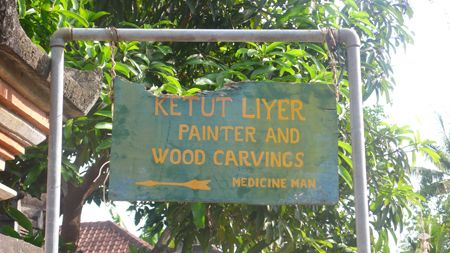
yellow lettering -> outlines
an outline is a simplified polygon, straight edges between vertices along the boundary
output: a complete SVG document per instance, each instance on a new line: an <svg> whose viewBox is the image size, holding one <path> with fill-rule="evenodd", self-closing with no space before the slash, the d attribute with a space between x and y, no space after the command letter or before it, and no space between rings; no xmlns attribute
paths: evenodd
<svg viewBox="0 0 450 253"><path fill-rule="evenodd" d="M192 108L192 102L193 100L197 100L197 102L200 98L196 96L186 96L188 97L183 97L184 100L188 100L188 115L191 116L192 116L193 108L192 110L193 106Z"/></svg>
<svg viewBox="0 0 450 253"><path fill-rule="evenodd" d="M244 141L241 135L241 133L243 129L243 127L241 126L235 126L234 129L234 141L237 142L242 142Z"/></svg>
<svg viewBox="0 0 450 253"><path fill-rule="evenodd" d="M234 178L233 176L232 182L232 186L235 187L239 187L241 186L240 181L241 183L241 179L239 178Z"/></svg>
<svg viewBox="0 0 450 253"><path fill-rule="evenodd" d="M229 166L231 162L235 165L233 166L238 166L238 161L237 163L236 157L233 151L231 150L227 150L225 154L225 165L228 166Z"/></svg>
<svg viewBox="0 0 450 253"><path fill-rule="evenodd" d="M222 102L222 104L221 117L225 117L226 113L225 115L225 109L226 105L225 102L231 102L232 100L232 98L228 97L217 97L216 100L218 102Z"/></svg>
<svg viewBox="0 0 450 253"><path fill-rule="evenodd" d="M191 126L188 139L191 140L195 137L197 140L198 141L202 140L201 139L199 131L197 126L193 125L194 126Z"/></svg>
<svg viewBox="0 0 450 253"><path fill-rule="evenodd" d="M271 120L271 111L274 106L275 105L277 100L273 100L269 105L266 100L266 99L262 98L264 99L261 99L266 109L266 118L267 120Z"/></svg>
<svg viewBox="0 0 450 253"><path fill-rule="evenodd" d="M296 159L296 163L293 165L297 168L302 168L304 165L303 156L304 158L304 152L298 152L295 157Z"/></svg>
<svg viewBox="0 0 450 253"><path fill-rule="evenodd" d="M181 160L181 151L178 149L173 149L170 151L169 158L171 163L174 164L180 164ZM176 155L176 160L175 158Z"/></svg>
<svg viewBox="0 0 450 253"><path fill-rule="evenodd" d="M289 129L287 128L283 129L286 131L282 131L284 130L280 128L277 128L277 133L278 141L279 143L283 142L285 143L289 143Z"/></svg>
<svg viewBox="0 0 450 253"><path fill-rule="evenodd" d="M316 179L308 179L301 178L297 179L292 179L290 180L290 184L291 188L316 188Z"/></svg>
<svg viewBox="0 0 450 253"><path fill-rule="evenodd" d="M287 120L289 119L288 116L285 116L284 113L286 110L287 109L283 107L283 104L288 104L289 102L289 100L287 99L282 99L278 100L278 120Z"/></svg>
<svg viewBox="0 0 450 253"><path fill-rule="evenodd" d="M270 188L280 188L280 184L279 179L276 179L274 178L270 180L271 183Z"/></svg>
<svg viewBox="0 0 450 253"><path fill-rule="evenodd" d="M247 142L251 141L252 142L256 142L255 136L256 130L256 128L254 127L246 127L245 130L245 141Z"/></svg>
<svg viewBox="0 0 450 253"><path fill-rule="evenodd" d="M292 144L296 144L300 142L300 131L296 128L291 128L290 131L290 143Z"/></svg>
<svg viewBox="0 0 450 253"><path fill-rule="evenodd" d="M270 155L270 166L273 167L281 167L281 152L271 152Z"/></svg>
<svg viewBox="0 0 450 253"><path fill-rule="evenodd" d="M271 142L276 143L278 143L276 139L275 132L274 134L274 129L272 128L268 128L266 133L265 142L267 143Z"/></svg>
<svg viewBox="0 0 450 253"><path fill-rule="evenodd" d="M253 114L248 114L247 111L247 99L248 98L244 97L242 99L242 117L245 118L251 119L255 118L255 115Z"/></svg>
<svg viewBox="0 0 450 253"><path fill-rule="evenodd" d="M202 97L201 102L201 112L202 116L206 117L210 117L214 115L215 103L215 99L213 98L211 98L211 107L210 112L206 112L205 109L205 100L208 98Z"/></svg>
<svg viewBox="0 0 450 253"><path fill-rule="evenodd" d="M166 110L164 108L162 104L163 104L163 102L167 99L164 97L156 97L155 100L155 115L159 115L159 110L161 110L162 114L165 116L169 115L168 114Z"/></svg>
<svg viewBox="0 0 450 253"><path fill-rule="evenodd" d="M174 96L170 96L170 104L169 102L170 115L175 116L180 116L181 114L180 112L176 112L175 109L177 106L178 108L178 104L174 101L175 97Z"/></svg>
<svg viewBox="0 0 450 253"><path fill-rule="evenodd" d="M208 136L207 140L211 140L218 141L219 139L219 128L217 127L218 126L214 127L214 132L213 129L211 126L207 126L208 130Z"/></svg>
<svg viewBox="0 0 450 253"><path fill-rule="evenodd" d="M280 188L286 188L286 179L282 178L284 179L280 179Z"/></svg>
<svg viewBox="0 0 450 253"><path fill-rule="evenodd" d="M305 179L301 179L300 182L300 187L302 188L306 188L307 187L306 182L306 180Z"/></svg>
<svg viewBox="0 0 450 253"><path fill-rule="evenodd" d="M308 184L308 188L316 188L316 180L314 179L309 179L307 180Z"/></svg>
<svg viewBox="0 0 450 253"><path fill-rule="evenodd" d="M182 158L182 163L185 164L192 164L194 161L194 152L192 150L188 149L187 149L183 151ZM189 160L188 158L189 156Z"/></svg>
<svg viewBox="0 0 450 253"><path fill-rule="evenodd" d="M195 155L195 164L197 165L201 165L205 164L205 151L203 150L198 149L194 151Z"/></svg>
<svg viewBox="0 0 450 253"><path fill-rule="evenodd" d="M247 178L241 178L241 183L242 187L247 187Z"/></svg>
<svg viewBox="0 0 450 253"><path fill-rule="evenodd" d="M213 161L215 165L223 165L223 164L218 157L219 155L223 155L224 153L224 151L222 150L216 150L213 155Z"/></svg>
<svg viewBox="0 0 450 253"><path fill-rule="evenodd" d="M168 153L168 149L165 149L163 152L161 148L158 148L158 152L157 154L156 148L152 148L152 152L154 161L156 164L160 164L164 163L164 162L166 158Z"/></svg>
<svg viewBox="0 0 450 253"><path fill-rule="evenodd" d="M253 163L255 167L258 167L261 163L264 156L264 152L260 152L258 157L256 157L256 155L254 151L251 151L250 153L252 160Z"/></svg>
<svg viewBox="0 0 450 253"><path fill-rule="evenodd" d="M239 151L238 154L239 158L239 162L240 166L245 166L250 167L251 165L252 164L248 161L249 155L248 151Z"/></svg>
<svg viewBox="0 0 450 253"><path fill-rule="evenodd" d="M261 178L260 180L260 184L262 188L266 188L267 186L266 182L267 184L267 179L265 178Z"/></svg>
<svg viewBox="0 0 450 253"><path fill-rule="evenodd" d="M227 141L228 141L229 137L229 131L230 131L234 128L231 126L223 126L222 125L221 130L225 130L223 131L224 135L224 140Z"/></svg>
<svg viewBox="0 0 450 253"><path fill-rule="evenodd" d="M289 157L293 154L290 152L286 152L282 154L282 163L283 167L287 168L291 168L293 164L293 163L290 159Z"/></svg>
<svg viewBox="0 0 450 253"><path fill-rule="evenodd" d="M295 116L297 116L298 119L302 121L306 120L305 119L302 115L300 111L302 109L303 105L302 101L300 100L291 100L291 116L292 120L295 120Z"/></svg>
<svg viewBox="0 0 450 253"><path fill-rule="evenodd" d="M255 185L255 179L253 178L248 178L248 187L254 187Z"/></svg>
<svg viewBox="0 0 450 253"><path fill-rule="evenodd" d="M180 124L179 127L179 131L178 140L183 140L183 133L186 133L188 131L189 127L187 124Z"/></svg>

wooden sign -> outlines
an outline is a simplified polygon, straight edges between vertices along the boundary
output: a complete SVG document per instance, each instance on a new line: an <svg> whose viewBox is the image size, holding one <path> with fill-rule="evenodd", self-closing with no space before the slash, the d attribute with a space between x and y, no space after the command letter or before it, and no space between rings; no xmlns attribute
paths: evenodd
<svg viewBox="0 0 450 253"><path fill-rule="evenodd" d="M142 85L115 79L115 100L111 162L110 198L114 200L187 201L214 202L226 202L256 204L332 204L338 200L337 152L337 119L334 87L330 85L262 82L237 83L214 92L207 92L195 96L181 97L169 95L155 96L146 91Z"/></svg>

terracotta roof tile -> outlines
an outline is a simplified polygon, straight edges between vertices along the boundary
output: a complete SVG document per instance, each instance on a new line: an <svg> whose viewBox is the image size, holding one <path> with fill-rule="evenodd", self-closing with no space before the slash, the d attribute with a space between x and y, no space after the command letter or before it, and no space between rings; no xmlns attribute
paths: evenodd
<svg viewBox="0 0 450 253"><path fill-rule="evenodd" d="M86 253L129 253L129 245L132 245L138 248L146 249L150 251L153 247L146 242L131 234L111 221L103 221L99 222L89 222L81 223L80 228L80 236L77 250Z"/></svg>

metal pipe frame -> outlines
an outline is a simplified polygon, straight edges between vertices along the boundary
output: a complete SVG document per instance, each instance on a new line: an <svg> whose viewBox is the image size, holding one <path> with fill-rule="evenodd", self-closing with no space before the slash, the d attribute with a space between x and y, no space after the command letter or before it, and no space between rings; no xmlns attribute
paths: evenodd
<svg viewBox="0 0 450 253"><path fill-rule="evenodd" d="M52 60L51 77L51 104L47 186L47 210L45 240L45 253L58 253L61 176L63 102L64 72L64 46L66 42L83 40L88 41L137 41L172 42L270 42L278 41L287 42L301 42L324 43L326 38L326 32L319 30L244 30L214 29L116 29L94 28L62 28L55 32L51 39L51 56ZM368 196L365 163L364 129L363 124L362 95L360 57L360 42L359 37L353 29L340 29L333 31L338 43L344 43L346 47L348 63L348 75L350 90L350 102L353 170L356 220L357 245L359 253L370 253L369 219L368 214Z"/></svg>

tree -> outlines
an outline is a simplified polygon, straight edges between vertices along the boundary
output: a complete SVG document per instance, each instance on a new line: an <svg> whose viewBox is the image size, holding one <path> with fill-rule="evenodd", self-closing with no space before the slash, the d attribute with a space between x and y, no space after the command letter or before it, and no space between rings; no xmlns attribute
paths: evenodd
<svg viewBox="0 0 450 253"><path fill-rule="evenodd" d="M190 94L200 89L214 89L222 87L225 82L245 80L270 80L317 83L322 82L335 83L338 91L340 200L337 206L259 206L224 204L138 202L133 207L137 213L136 220L145 219L144 237L156 243L155 253L173 245L182 245L187 252L194 243L219 245L224 252L301 251L338 252L355 250L354 210L353 206L348 84L346 79L344 50L340 46L300 43L165 43L121 42L111 48L111 43L91 42L72 42L66 48L66 65L82 69L100 68L104 71L105 81L101 97L91 112L85 117L66 121L64 128L64 157L63 176L67 186L64 191L64 223L62 229L63 239L67 242L76 242L82 203L86 201L102 201L97 186L107 190L107 163L109 159L112 96L111 69L115 58L115 72L131 80L152 84L148 88L162 93ZM413 15L407 1L395 0L381 1L347 0L337 3L319 0L305 1L209 1L203 0L177 1L119 1L107 2L87 0L81 1L19 0L19 9L22 25L32 40L48 51L48 39L53 31L62 26L86 27L101 26L160 28L308 29L352 27L359 33L362 41L362 64L364 100L373 95L389 100L389 95L394 85L390 63L390 56L397 46L408 44L412 40L404 24L404 18ZM397 228L402 229L404 219L411 214L410 206L419 205L423 198L414 192L409 182L411 169L407 154L420 151L431 153L429 142L418 139L410 129L384 123L382 107L365 109L368 178L370 189L370 202L372 239L375 250L388 250L388 234L394 235ZM8 165L16 175L6 174L12 184L28 192L42 192L42 183L46 159L42 152L46 146L40 146Z"/></svg>
<svg viewBox="0 0 450 253"><path fill-rule="evenodd" d="M420 192L427 200L424 204L422 209L419 209L419 215L415 224L415 228L410 229L415 232L408 236L407 252L420 252L439 253L448 252L450 248L450 213L450 136L445 126L442 116L438 117L443 135L442 146L433 145L433 148L439 156L439 159L434 161L437 168L426 168L422 167L416 168L416 174L420 181Z"/></svg>

